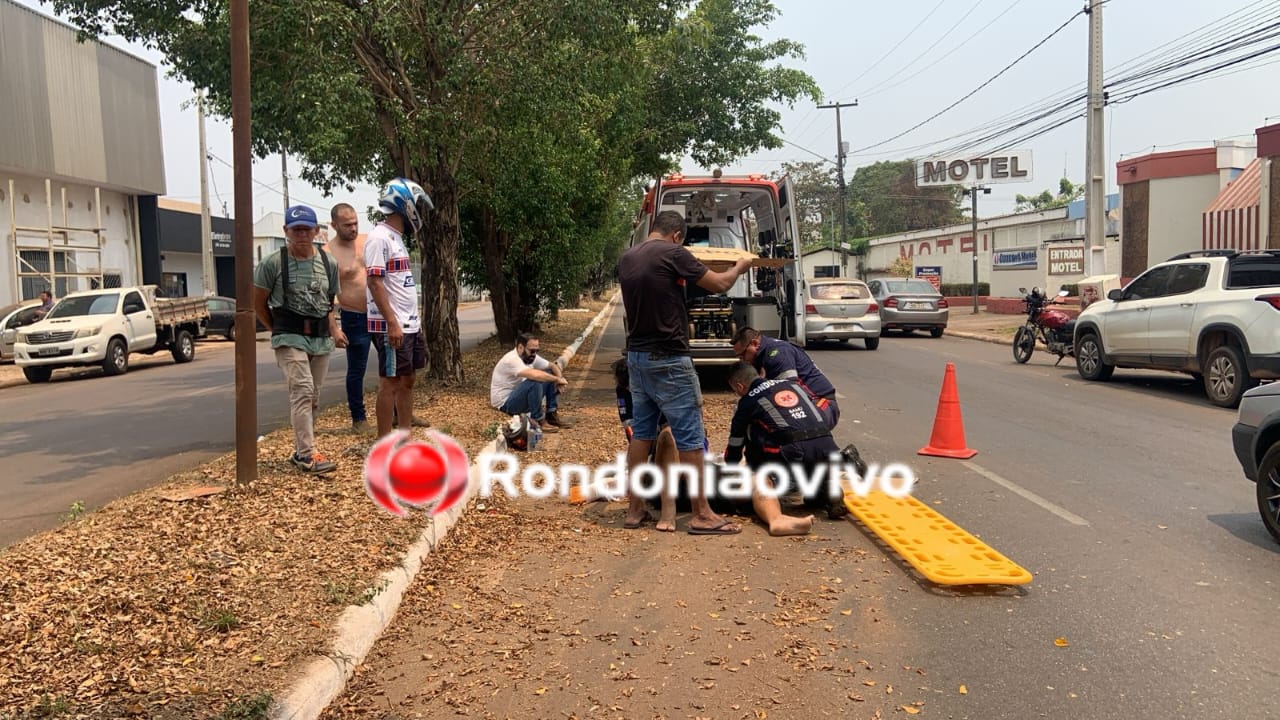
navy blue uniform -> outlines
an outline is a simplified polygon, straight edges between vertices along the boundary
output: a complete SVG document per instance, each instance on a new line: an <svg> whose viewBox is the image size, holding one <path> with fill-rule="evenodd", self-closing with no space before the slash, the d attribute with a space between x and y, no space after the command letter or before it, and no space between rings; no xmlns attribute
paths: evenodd
<svg viewBox="0 0 1280 720"><path fill-rule="evenodd" d="M818 406L818 401L804 385L792 379L754 380L747 393L739 401L732 419L725 460L733 465L742 460L745 453L748 464L755 468L766 462L796 463L809 467L828 460L831 455L839 451L833 439L824 414Z"/></svg>
<svg viewBox="0 0 1280 720"><path fill-rule="evenodd" d="M763 370L767 379L791 379L799 381L818 399L818 408L826 419L828 428L833 430L839 419L839 410L835 395L835 388L804 351L791 343L766 336L759 336L759 349L752 363L757 370Z"/></svg>

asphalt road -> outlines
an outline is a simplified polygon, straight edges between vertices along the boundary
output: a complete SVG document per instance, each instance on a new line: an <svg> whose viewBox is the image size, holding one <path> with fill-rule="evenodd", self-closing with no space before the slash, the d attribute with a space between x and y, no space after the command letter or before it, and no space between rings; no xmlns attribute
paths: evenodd
<svg viewBox="0 0 1280 720"><path fill-rule="evenodd" d="M921 476L914 495L1034 574L1024 587L949 588L931 584L855 522L822 520L802 543L766 537L755 526L734 537L696 538L647 530L620 532L622 507L569 509L523 498L518 531L499 524L492 538L482 535L469 562L438 566L431 586L419 582L349 694L351 709L325 715L346 720L385 717L387 708L434 717L455 701L474 714L508 717L595 716L604 706L619 717L900 717L907 702L925 718L1261 718L1276 714L1270 620L1280 604L1274 577L1280 565L1280 548L1267 536L1254 509L1253 486L1241 475L1229 444L1234 412L1210 406L1194 382L1172 375L1118 371L1112 383L1084 383L1067 362L1056 368L1040 353L1025 367L1013 363L1009 346L960 339L892 336L875 351L836 346L811 353L844 397L837 441L856 442L869 462L906 462ZM979 454L967 461L918 456L917 450L928 443L947 361L955 364L967 443ZM568 394L566 407L610 404L613 398L607 367L622 347L621 314L615 315L581 387ZM716 413L726 408L723 370L703 372L703 388ZM457 624L457 607L484 620Z"/></svg>
<svg viewBox="0 0 1280 720"><path fill-rule="evenodd" d="M186 366L163 362L135 368L123 376L108 379L98 374L36 386L19 386L0 390L0 494L0 547L56 525L76 501L90 509L160 482L171 475L235 448L234 352L221 339L198 342L196 359ZM258 418L262 434L288 423L287 395L281 373L267 342L257 345ZM491 305L465 307L459 314L459 329L464 351L494 333ZM345 353L337 350L332 357L328 376L321 392L323 406L345 402ZM369 390L376 387L373 350L366 378Z"/></svg>
<svg viewBox="0 0 1280 720"><path fill-rule="evenodd" d="M1276 711L1270 697L1277 680L1267 620L1280 606L1274 575L1280 566L1280 549L1265 532L1255 510L1252 484L1243 477L1229 445L1234 412L1212 407L1192 380L1169 374L1118 371L1111 383L1085 383L1068 360L1055 369L1053 359L1038 353L1025 367L1014 364L1008 346L954 339L884 337L879 350L835 349L812 353L845 397L837 440L855 440L868 460L909 462L922 477L914 494L1036 575L1022 591L983 595L942 591L901 567L903 590L883 597L882 622L861 626L857 641L867 654L896 654L903 666L928 668L933 684L967 684L970 694L944 693L928 700L930 715L952 717L1189 717L1206 718L1265 717ZM947 361L955 364L968 446L980 452L970 462L915 455L928 441Z"/></svg>

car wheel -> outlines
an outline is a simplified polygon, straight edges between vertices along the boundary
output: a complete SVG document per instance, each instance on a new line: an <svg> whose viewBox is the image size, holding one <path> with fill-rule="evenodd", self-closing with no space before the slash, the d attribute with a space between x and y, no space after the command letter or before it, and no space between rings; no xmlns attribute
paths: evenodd
<svg viewBox="0 0 1280 720"><path fill-rule="evenodd" d="M35 384L48 382L51 378L53 368L46 366L23 367L23 374L29 382Z"/></svg>
<svg viewBox="0 0 1280 720"><path fill-rule="evenodd" d="M944 333L944 327L937 327L931 328L930 333L931 338L941 338Z"/></svg>
<svg viewBox="0 0 1280 720"><path fill-rule="evenodd" d="M234 342L236 334L235 331L235 326L233 323L228 329L225 336L228 341Z"/></svg>
<svg viewBox="0 0 1280 720"><path fill-rule="evenodd" d="M109 376L124 374L128 369L128 354L127 347L121 338L113 338L109 343L102 364L103 372Z"/></svg>
<svg viewBox="0 0 1280 720"><path fill-rule="evenodd" d="M867 350L876 350L880 343L880 337L868 337L864 339L864 345Z"/></svg>
<svg viewBox="0 0 1280 720"><path fill-rule="evenodd" d="M1256 493L1259 512L1266 528L1276 541L1280 543L1280 443L1276 443L1267 452L1259 465Z"/></svg>
<svg viewBox="0 0 1280 720"><path fill-rule="evenodd" d="M1205 361L1203 374L1205 394L1214 405L1226 408L1233 408L1237 407L1244 392L1257 383L1250 378L1240 350L1233 346L1223 345L1214 349Z"/></svg>
<svg viewBox="0 0 1280 720"><path fill-rule="evenodd" d="M1085 380L1096 381L1104 381L1109 379L1113 374L1115 366L1106 363L1103 356L1101 344L1096 334L1091 332L1082 336L1075 353L1078 374Z"/></svg>
<svg viewBox="0 0 1280 720"><path fill-rule="evenodd" d="M1018 328L1014 336L1012 348L1015 361L1020 364L1025 364L1032 356L1034 352L1036 340L1033 332L1024 325Z"/></svg>
<svg viewBox="0 0 1280 720"><path fill-rule="evenodd" d="M175 362L180 364L190 362L194 359L195 351L195 347L193 338L190 332L186 330L180 330L171 348L171 353Z"/></svg>

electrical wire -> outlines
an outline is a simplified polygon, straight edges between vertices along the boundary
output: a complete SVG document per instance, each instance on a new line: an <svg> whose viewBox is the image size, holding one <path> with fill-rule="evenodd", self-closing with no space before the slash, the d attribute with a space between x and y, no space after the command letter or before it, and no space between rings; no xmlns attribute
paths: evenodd
<svg viewBox="0 0 1280 720"><path fill-rule="evenodd" d="M1204 59L1232 47L1245 47L1244 42L1222 43L1216 41L1225 36L1233 36L1240 41L1259 42L1268 26L1260 22L1241 30L1240 23L1266 18L1280 0L1255 3L1228 14L1185 34L1130 58L1113 68L1109 74L1111 80L1105 85L1109 89L1133 82L1153 68L1171 64L1169 53L1158 53L1165 48L1184 50L1184 54L1174 57L1172 65ZM915 151L951 143L961 143L947 147L947 151L956 152L989 141L993 130L1014 131L1045 118L1050 114L1068 109L1076 103L1088 99L1083 82L956 135L927 143L857 155L862 158ZM980 136L965 142L963 138ZM1194 38L1189 42L1180 42L1186 38ZM1120 75L1127 69L1129 74Z"/></svg>
<svg viewBox="0 0 1280 720"><path fill-rule="evenodd" d="M976 37L1024 1L1025 0L1015 0L1009 6L964 40L928 65L921 68L912 74L893 84L887 86L883 84L893 79L897 73L889 77L860 94L860 97L869 97L880 94L897 87L913 79L944 60L962 48L966 47ZM911 63L901 69L899 73L905 70ZM976 6L968 12L972 13ZM927 52L919 56L924 57ZM945 39L946 35L938 41Z"/></svg>
<svg viewBox="0 0 1280 720"><path fill-rule="evenodd" d="M994 75L976 88L941 110L917 124L885 140L858 149L852 152L861 152L888 144L895 140L904 136L945 114L989 85L1032 53L1057 35L1078 17L1084 14L1083 9L1072 15L1056 29Z"/></svg>

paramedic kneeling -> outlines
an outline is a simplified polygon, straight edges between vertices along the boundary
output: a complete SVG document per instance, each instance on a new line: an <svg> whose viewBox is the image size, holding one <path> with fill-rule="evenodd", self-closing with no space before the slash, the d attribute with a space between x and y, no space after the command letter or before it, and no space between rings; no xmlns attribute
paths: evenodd
<svg viewBox="0 0 1280 720"><path fill-rule="evenodd" d="M740 399L733 415L725 461L735 465L745 456L748 466L755 470L768 463L802 466L809 474L839 452L814 397L803 385L792 379L765 380L748 362L738 362L729 373L729 384ZM782 514L778 499L755 492L753 496L753 507L759 517L769 525L771 534L801 534L808 531L813 518L794 518ZM829 517L838 518L847 513L841 497L832 498L829 492L831 477L829 473L817 496L806 498L806 503L826 507Z"/></svg>

